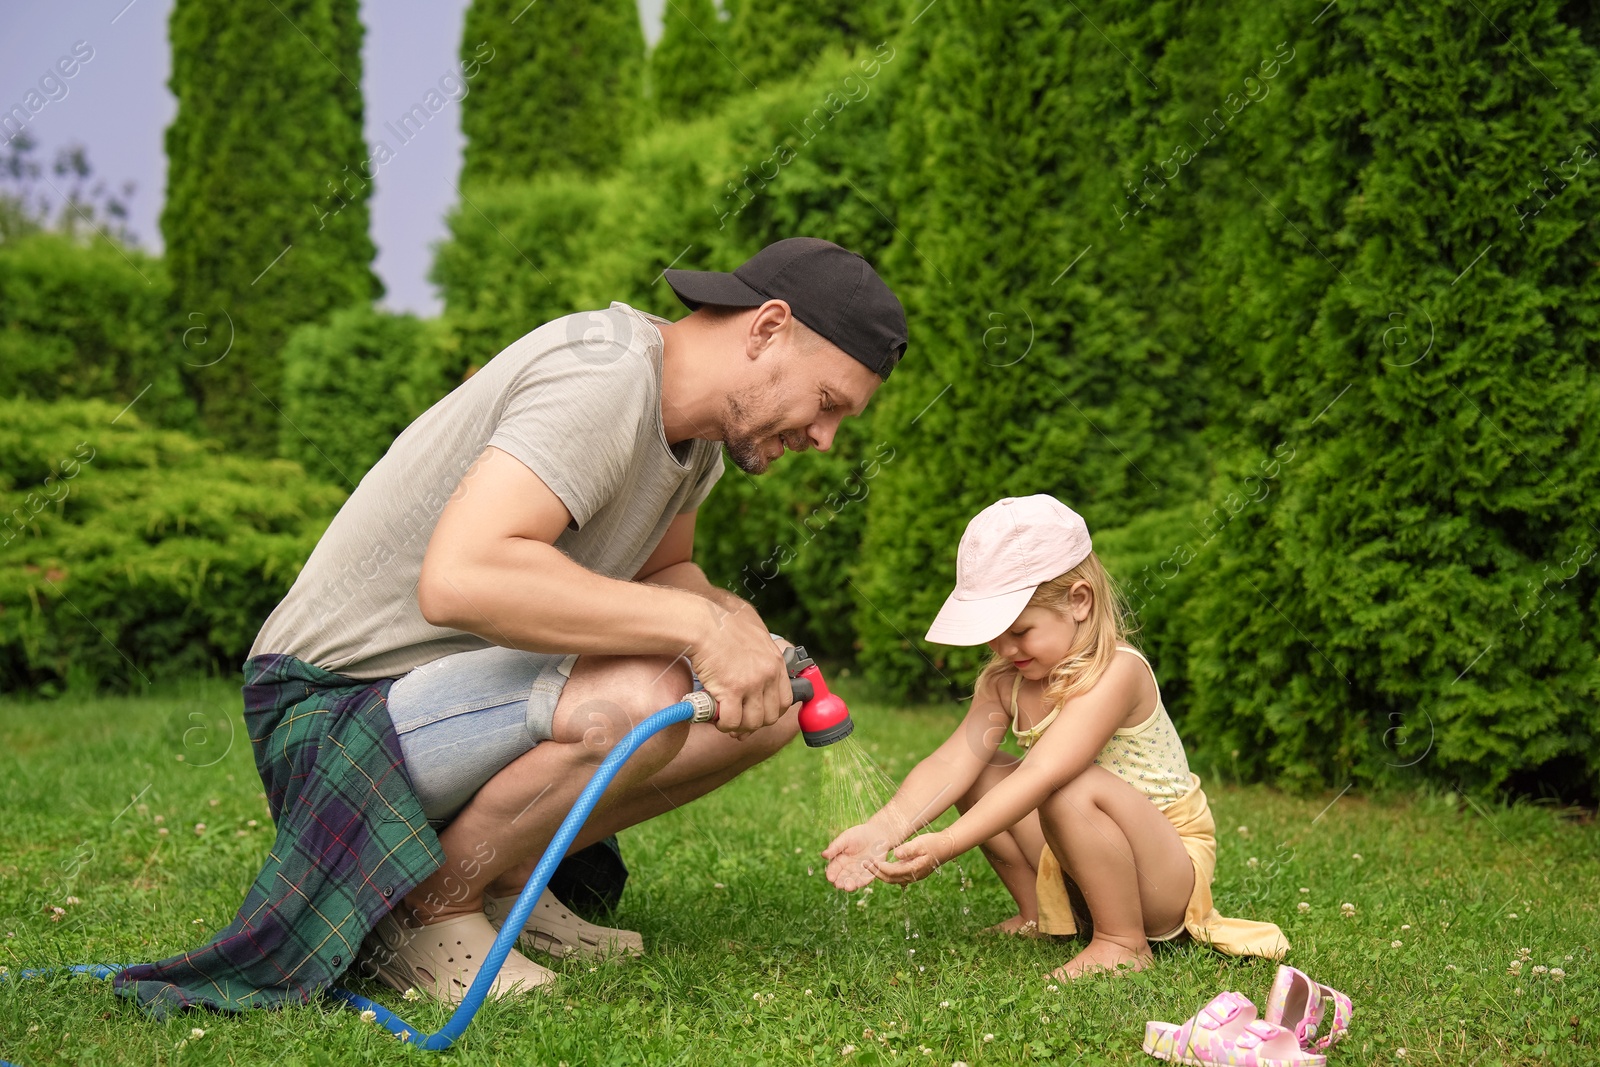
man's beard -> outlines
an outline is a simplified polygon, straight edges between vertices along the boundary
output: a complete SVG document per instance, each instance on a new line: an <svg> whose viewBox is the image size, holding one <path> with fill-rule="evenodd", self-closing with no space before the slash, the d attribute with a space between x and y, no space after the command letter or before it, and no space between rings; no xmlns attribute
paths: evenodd
<svg viewBox="0 0 1600 1067"><path fill-rule="evenodd" d="M758 398L764 399L774 393L769 382L767 388L752 388L739 395L729 395L726 402L724 447L729 459L746 474L759 475L767 469L771 461L765 454L764 442L777 434L782 426L782 420L772 420L751 430L742 429L748 418L748 401Z"/></svg>

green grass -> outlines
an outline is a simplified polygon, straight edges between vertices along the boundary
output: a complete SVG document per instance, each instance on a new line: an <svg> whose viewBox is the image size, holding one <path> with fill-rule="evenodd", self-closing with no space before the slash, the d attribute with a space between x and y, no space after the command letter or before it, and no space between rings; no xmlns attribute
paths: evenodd
<svg viewBox="0 0 1600 1067"><path fill-rule="evenodd" d="M716 795L623 836L632 877L616 922L643 931L650 954L627 964L566 964L555 995L489 1004L448 1058L460 1064L839 1063L847 1043L860 1063L1138 1063L1145 1019L1182 1020L1218 991L1235 988L1262 1004L1274 970L1269 961L1225 957L1190 944L1163 950L1147 972L1049 989L1040 975L1075 952L1073 943L998 940L977 931L1011 913L1009 899L978 854L963 860L969 889L952 866L913 888L844 897L827 887L814 854L828 841L818 754L797 745ZM1534 806L1494 807L1452 796L1303 797L1207 781L1221 835L1215 896L1224 913L1277 920L1294 945L1290 961L1355 999L1353 1032L1331 1063L1395 1063L1464 1065L1600 1063L1600 914L1600 832L1592 821ZM223 681L192 681L153 697L0 701L0 959L10 969L67 962L152 960L197 944L231 917L272 833L240 722L237 690ZM0 982L0 1057L21 1064L325 1064L422 1062L428 1058L332 1006L233 1016L197 1014L155 1023L93 979ZM857 706L857 737L896 780L954 724L955 710L907 711ZM359 985L423 1027L436 1028L448 1012ZM1532 952L1520 978L1507 972L1522 947ZM1534 964L1564 968L1564 981L1530 973Z"/></svg>

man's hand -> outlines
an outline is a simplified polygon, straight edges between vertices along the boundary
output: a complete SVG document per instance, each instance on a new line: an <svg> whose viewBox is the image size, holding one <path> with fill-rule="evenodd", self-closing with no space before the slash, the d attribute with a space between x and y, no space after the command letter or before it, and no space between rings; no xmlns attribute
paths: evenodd
<svg viewBox="0 0 1600 1067"><path fill-rule="evenodd" d="M887 835L878 827L869 821L841 832L820 855L828 861L826 876L836 888L846 891L856 891L871 883L877 877L870 865L885 859L891 843Z"/></svg>
<svg viewBox="0 0 1600 1067"><path fill-rule="evenodd" d="M739 737L776 722L793 702L789 678L779 645L773 641L756 611L745 604L733 612L707 598L707 625L689 651L690 663L703 686L718 703L717 729Z"/></svg>

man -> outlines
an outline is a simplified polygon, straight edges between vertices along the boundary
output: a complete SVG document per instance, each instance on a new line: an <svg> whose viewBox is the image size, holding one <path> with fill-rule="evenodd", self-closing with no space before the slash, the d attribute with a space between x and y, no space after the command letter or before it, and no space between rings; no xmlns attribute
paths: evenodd
<svg viewBox="0 0 1600 1067"><path fill-rule="evenodd" d="M860 413L903 354L907 338L903 307L865 260L827 241L799 237L771 244L732 273L667 270L665 278L692 313L673 323L623 305L555 320L519 339L405 430L337 514L285 599L264 624L247 663L247 719L280 836L234 924L196 953L123 972L116 985L152 1007L204 1003L225 1008L303 1000L350 965L364 936L363 969L390 984L460 1001L504 916L595 765L632 725L700 684L718 701L718 722L665 729L625 764L574 846L576 850L703 795L776 752L797 733L780 645L747 602L712 586L692 561L697 509L723 471L719 443L742 471L757 475L786 450L828 449L843 418ZM547 893L518 944L562 953L638 947L638 936L579 923ZM501 971L495 994L546 984L555 976L514 950Z"/></svg>

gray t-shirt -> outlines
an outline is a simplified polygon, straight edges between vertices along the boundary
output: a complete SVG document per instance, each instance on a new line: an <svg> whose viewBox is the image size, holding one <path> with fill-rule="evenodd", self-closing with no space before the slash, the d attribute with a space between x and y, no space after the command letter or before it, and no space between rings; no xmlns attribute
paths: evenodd
<svg viewBox="0 0 1600 1067"><path fill-rule="evenodd" d="M724 470L718 442L695 439L669 448L661 420L662 320L615 301L608 310L577 313L551 321L519 339L410 424L338 511L286 596L264 623L250 654L285 653L327 670L361 680L395 677L448 654L491 646L476 635L427 623L417 604L417 586L424 555L439 516L464 474L488 445L503 450L527 465L564 502L574 521L554 544L578 564L611 578L632 580L676 515L697 509Z"/></svg>

